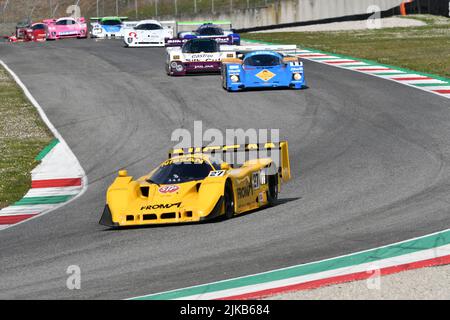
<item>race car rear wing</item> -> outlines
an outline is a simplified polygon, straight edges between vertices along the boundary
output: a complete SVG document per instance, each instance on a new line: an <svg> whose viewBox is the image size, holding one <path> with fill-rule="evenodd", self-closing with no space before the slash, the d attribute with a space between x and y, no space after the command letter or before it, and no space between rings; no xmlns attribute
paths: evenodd
<svg viewBox="0 0 450 320"><path fill-rule="evenodd" d="M232 25L231 21L227 20L212 20L210 21L180 21L176 22L176 31L177 35L179 31L192 31L192 27L200 26L204 24L211 24L219 26L227 26L231 31L232 29Z"/></svg>
<svg viewBox="0 0 450 320"><path fill-rule="evenodd" d="M90 17L90 20L95 20L97 21L102 19L106 17ZM121 20L128 20L128 17L111 17L114 18L119 18Z"/></svg>
<svg viewBox="0 0 450 320"><path fill-rule="evenodd" d="M221 155L229 162L230 157L225 157L226 154L246 154L244 161L239 161L242 163L229 163L232 165L241 164L245 161L251 160L250 155L252 159L271 158L277 166L281 179L285 182L291 179L288 144L287 140L279 142L272 142L252 144L243 144L227 145L213 146L195 147L179 148L170 150L168 156L168 160L175 156L191 154L205 154L214 155L214 159ZM237 157L231 157L234 159Z"/></svg>
<svg viewBox="0 0 450 320"><path fill-rule="evenodd" d="M241 46L233 45L228 45L230 46L225 46L221 47L221 51L230 51L238 53L247 53L255 51L275 51L285 55L292 54L296 54L298 49L296 45L240 45Z"/></svg>
<svg viewBox="0 0 450 320"><path fill-rule="evenodd" d="M191 38L166 38L165 41L165 47L180 47L189 40L193 39ZM212 39L217 41L220 45L231 45L233 42L233 38L230 34L230 36L224 36L210 37L207 39Z"/></svg>
<svg viewBox="0 0 450 320"><path fill-rule="evenodd" d="M47 25L53 24L58 20L54 19L45 19L41 21L43 22L43 23Z"/></svg>
<svg viewBox="0 0 450 320"><path fill-rule="evenodd" d="M174 20L168 20L166 21L159 21L159 22L163 27L168 28L175 29L176 27L176 21Z"/></svg>

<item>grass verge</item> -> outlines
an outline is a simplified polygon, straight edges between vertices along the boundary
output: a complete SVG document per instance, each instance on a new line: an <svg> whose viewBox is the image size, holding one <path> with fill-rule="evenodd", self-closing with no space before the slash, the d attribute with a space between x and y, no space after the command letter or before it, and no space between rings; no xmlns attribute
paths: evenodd
<svg viewBox="0 0 450 320"><path fill-rule="evenodd" d="M30 187L31 183L31 178L30 171L40 162L34 159L39 153L53 138L52 134L43 122L34 106L28 101L23 92L4 68L0 67L0 176L0 209L22 198Z"/></svg>
<svg viewBox="0 0 450 320"><path fill-rule="evenodd" d="M370 60L384 64L397 66L422 72L434 74L449 78L450 74L450 19L446 18L433 19L432 16L416 17L429 24L421 27L392 28L369 30L337 31L327 32L284 32L262 33L250 33L242 34L243 38L277 43L294 44L304 48L308 48Z"/></svg>

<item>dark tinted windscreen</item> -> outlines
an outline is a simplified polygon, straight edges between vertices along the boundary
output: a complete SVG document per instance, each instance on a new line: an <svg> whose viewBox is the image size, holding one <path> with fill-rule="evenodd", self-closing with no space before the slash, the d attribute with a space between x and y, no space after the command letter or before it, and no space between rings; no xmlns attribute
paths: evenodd
<svg viewBox="0 0 450 320"><path fill-rule="evenodd" d="M272 55L268 55L262 54L261 55L257 55L251 56L245 59L244 62L245 65L254 66L275 66L280 64L280 58Z"/></svg>
<svg viewBox="0 0 450 320"><path fill-rule="evenodd" d="M201 180L205 178L209 173L212 169L210 165L205 162L201 163L196 163L184 162L182 163L175 163L163 166L157 169L157 170L150 178L152 182L160 184L172 184L179 183L196 180Z"/></svg>
<svg viewBox="0 0 450 320"><path fill-rule="evenodd" d="M136 30L159 30L163 28L161 26L156 24L149 23L147 24L142 24L138 26L135 27Z"/></svg>
<svg viewBox="0 0 450 320"><path fill-rule="evenodd" d="M184 44L182 48L182 52L187 53L191 53L210 52L218 52L219 50L219 45L215 40L203 39L192 39L194 40L190 40Z"/></svg>
<svg viewBox="0 0 450 320"><path fill-rule="evenodd" d="M104 25L112 26L121 25L121 21L119 20L104 20L106 21L102 21L101 24Z"/></svg>
<svg viewBox="0 0 450 320"><path fill-rule="evenodd" d="M45 26L42 24L39 24L35 25L31 28L34 30L41 30L45 29Z"/></svg>
<svg viewBox="0 0 450 320"><path fill-rule="evenodd" d="M61 20L59 21L58 21L54 24L59 25L66 25L70 24L68 20Z"/></svg>
<svg viewBox="0 0 450 320"><path fill-rule="evenodd" d="M206 36L219 35L223 35L223 31L221 28L217 27L206 27L198 29L197 33L200 35Z"/></svg>

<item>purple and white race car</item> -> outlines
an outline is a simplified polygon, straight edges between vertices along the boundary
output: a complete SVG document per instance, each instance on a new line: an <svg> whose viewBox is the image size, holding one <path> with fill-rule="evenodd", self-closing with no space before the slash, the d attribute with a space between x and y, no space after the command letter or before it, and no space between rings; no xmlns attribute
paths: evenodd
<svg viewBox="0 0 450 320"><path fill-rule="evenodd" d="M172 42L166 40L166 50L167 54L166 61L166 71L169 76L181 76L193 73L217 73L221 71L222 60L226 58L236 58L236 52L232 50L232 38L224 37L223 41L216 39L203 38L185 39L172 39Z"/></svg>

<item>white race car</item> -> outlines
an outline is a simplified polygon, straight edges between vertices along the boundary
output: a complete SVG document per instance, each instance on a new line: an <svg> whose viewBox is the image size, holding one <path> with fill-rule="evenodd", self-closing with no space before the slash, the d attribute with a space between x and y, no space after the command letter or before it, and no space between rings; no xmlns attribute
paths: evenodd
<svg viewBox="0 0 450 320"><path fill-rule="evenodd" d="M139 22L135 21L125 21L128 17L116 17L110 16L112 17L96 17L90 18L91 22L91 38L123 38L123 31L130 28L134 27Z"/></svg>
<svg viewBox="0 0 450 320"><path fill-rule="evenodd" d="M167 21L145 20L141 20L137 25L132 28L127 28L123 29L125 46L130 47L161 47L165 46L165 38L173 38L173 26L175 23L175 21Z"/></svg>

